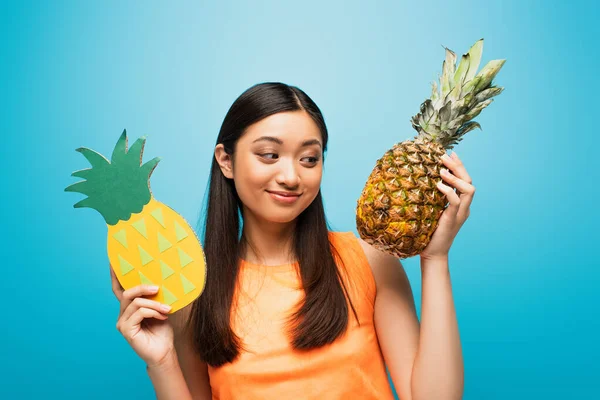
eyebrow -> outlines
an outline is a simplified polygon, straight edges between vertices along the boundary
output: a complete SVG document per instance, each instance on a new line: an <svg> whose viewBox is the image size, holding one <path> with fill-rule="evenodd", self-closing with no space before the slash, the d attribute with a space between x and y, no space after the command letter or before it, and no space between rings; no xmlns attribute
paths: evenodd
<svg viewBox="0 0 600 400"><path fill-rule="evenodd" d="M259 141L267 141L275 143L281 145L283 144L283 141L275 137L267 136L263 136L253 141L253 143L255 143ZM322 147L321 143L319 140L315 139L312 139L302 142L301 147L304 147L312 145L318 145Z"/></svg>

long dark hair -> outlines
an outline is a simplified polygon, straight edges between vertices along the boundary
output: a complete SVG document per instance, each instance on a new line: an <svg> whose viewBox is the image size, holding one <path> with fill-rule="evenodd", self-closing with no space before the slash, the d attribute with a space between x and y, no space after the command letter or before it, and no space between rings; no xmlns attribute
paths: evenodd
<svg viewBox="0 0 600 400"><path fill-rule="evenodd" d="M235 360L242 347L241 339L233 332L230 322L231 310L237 281L240 259L244 250L244 241L240 240L242 221L242 205L232 181L224 176L214 156L211 168L206 212L200 217L200 228L207 265L207 281L204 292L193 304L188 327L193 330L194 345L202 359L211 366L219 366ZM294 253L300 268L300 274L305 295L302 304L291 314L289 329L292 345L295 349L307 350L331 343L346 331L348 324L348 304L357 315L335 260L343 267L341 259L329 240L329 229L325 216L322 197L320 190L315 199L298 217L293 238ZM321 130L324 153L327 145L328 134L322 113L314 102L299 88L276 82L267 82L252 86L239 96L232 105L224 118L216 143L223 144L227 154L233 155L237 141L249 126L274 113L305 110Z"/></svg>

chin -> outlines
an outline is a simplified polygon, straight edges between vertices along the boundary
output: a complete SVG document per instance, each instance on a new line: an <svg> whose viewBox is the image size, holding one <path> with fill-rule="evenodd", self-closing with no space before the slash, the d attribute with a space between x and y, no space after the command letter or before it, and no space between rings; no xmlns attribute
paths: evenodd
<svg viewBox="0 0 600 400"><path fill-rule="evenodd" d="M277 213L279 214L271 213L263 216L264 219L270 222L274 223L283 224L287 224L292 222L296 220L300 214L301 213L292 213L288 212L286 213Z"/></svg>

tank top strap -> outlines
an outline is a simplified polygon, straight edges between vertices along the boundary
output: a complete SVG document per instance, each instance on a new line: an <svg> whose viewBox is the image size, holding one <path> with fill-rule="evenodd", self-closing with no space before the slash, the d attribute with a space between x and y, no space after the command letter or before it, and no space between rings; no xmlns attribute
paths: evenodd
<svg viewBox="0 0 600 400"><path fill-rule="evenodd" d="M351 231L347 232L330 232L330 240L344 264L340 268L342 275L346 277L345 283L353 298L357 299L366 300L371 311L374 306L376 294L376 286L371 267L359 241L356 235Z"/></svg>

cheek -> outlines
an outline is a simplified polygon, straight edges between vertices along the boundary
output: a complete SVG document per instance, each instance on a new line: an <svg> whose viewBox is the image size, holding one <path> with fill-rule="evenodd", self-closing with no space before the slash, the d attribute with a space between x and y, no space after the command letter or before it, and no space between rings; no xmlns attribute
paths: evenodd
<svg viewBox="0 0 600 400"><path fill-rule="evenodd" d="M268 169L264 168L264 165L258 165L255 163L248 162L246 163L237 165L234 171L234 181L237 192L243 202L249 202L263 191L269 187L268 184L272 178Z"/></svg>
<svg viewBox="0 0 600 400"><path fill-rule="evenodd" d="M320 187L322 179L322 166L317 166L307 170L302 179L306 188L312 191L318 191Z"/></svg>

